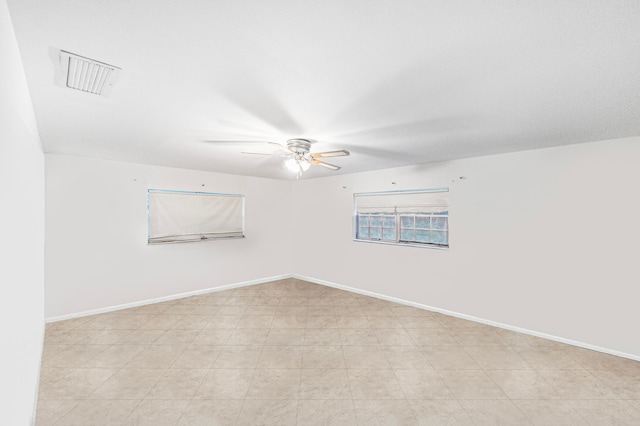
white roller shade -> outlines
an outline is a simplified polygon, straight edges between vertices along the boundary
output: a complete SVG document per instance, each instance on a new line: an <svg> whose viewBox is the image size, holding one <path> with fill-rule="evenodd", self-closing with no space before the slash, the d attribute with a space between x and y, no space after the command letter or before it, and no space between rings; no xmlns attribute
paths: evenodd
<svg viewBox="0 0 640 426"><path fill-rule="evenodd" d="M148 242L153 243L187 241L193 241L216 238L243 237L243 207L244 197L240 195L234 195L192 192L176 192L156 190L148 190L149 230Z"/></svg>
<svg viewBox="0 0 640 426"><path fill-rule="evenodd" d="M410 191L404 192L400 191L373 193L368 193L354 194L356 213L439 213L448 211L448 189L425 191Z"/></svg>

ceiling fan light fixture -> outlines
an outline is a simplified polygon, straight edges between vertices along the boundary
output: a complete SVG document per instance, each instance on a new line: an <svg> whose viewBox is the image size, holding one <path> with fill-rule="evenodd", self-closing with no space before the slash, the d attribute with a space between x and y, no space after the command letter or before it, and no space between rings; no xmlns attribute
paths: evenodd
<svg viewBox="0 0 640 426"><path fill-rule="evenodd" d="M297 173L300 171L300 167L298 164L297 160L293 159L295 158L290 158L285 161L285 166L292 172Z"/></svg>
<svg viewBox="0 0 640 426"><path fill-rule="evenodd" d="M309 162L303 159L302 160L294 158L289 158L289 159L285 161L285 165L291 172L296 173L300 173L309 169L311 165Z"/></svg>

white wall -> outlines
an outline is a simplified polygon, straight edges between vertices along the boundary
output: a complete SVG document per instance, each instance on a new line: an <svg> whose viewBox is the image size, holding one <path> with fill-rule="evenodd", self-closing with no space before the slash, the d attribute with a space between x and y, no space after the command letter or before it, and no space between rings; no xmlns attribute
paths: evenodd
<svg viewBox="0 0 640 426"><path fill-rule="evenodd" d="M129 303L287 274L291 272L290 253L290 182L120 162L46 154L46 199L47 205L46 230L46 288L45 317L51 318ZM174 189L245 194L245 239L147 246L147 188Z"/></svg>
<svg viewBox="0 0 640 426"><path fill-rule="evenodd" d="M44 244L44 161L28 89L11 21L5 0L0 0L0 179L2 183L2 200L0 206L0 312L0 391L0 425L28 425L33 413L43 338Z"/></svg>
<svg viewBox="0 0 640 426"><path fill-rule="evenodd" d="M311 238L298 241L299 248L292 253L295 274L377 293L624 353L640 357L640 340L637 329L640 319L640 272L638 268L640 232L640 137L391 169L295 182L293 192L297 228L311 230ZM442 187L450 187L450 251L352 242L352 194L356 192Z"/></svg>
<svg viewBox="0 0 640 426"><path fill-rule="evenodd" d="M56 155L46 155L46 263L47 271L45 317L52 318L117 305L291 273L397 298L639 357L640 340L635 338L634 324L640 323L640 311L636 306L640 273L635 266L640 229L640 198L636 187L640 179L640 138L630 138L300 181L290 182ZM451 249L447 251L352 242L352 194L357 192L438 187L450 187ZM146 246L146 191L148 187L242 193L246 194L246 240Z"/></svg>

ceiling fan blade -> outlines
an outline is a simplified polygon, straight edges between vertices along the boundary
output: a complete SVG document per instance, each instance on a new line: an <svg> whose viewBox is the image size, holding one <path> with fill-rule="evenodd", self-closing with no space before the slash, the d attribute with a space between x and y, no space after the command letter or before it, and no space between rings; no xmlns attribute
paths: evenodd
<svg viewBox="0 0 640 426"><path fill-rule="evenodd" d="M335 150L337 151L319 152L315 153L311 153L310 156L312 158L327 158L334 157L349 156L350 154L351 153L347 150Z"/></svg>
<svg viewBox="0 0 640 426"><path fill-rule="evenodd" d="M258 155L271 156L285 157L286 155L278 153L268 153L250 152L244 152L244 151L240 153L243 154Z"/></svg>
<svg viewBox="0 0 640 426"><path fill-rule="evenodd" d="M291 151L285 146L281 144L274 142L266 142L269 144L277 147L283 151L284 151L287 153L291 153Z"/></svg>
<svg viewBox="0 0 640 426"><path fill-rule="evenodd" d="M312 158L309 162L314 165L317 165L322 166L328 168L332 170L339 170L340 168L341 167L331 164L321 161L313 159Z"/></svg>
<svg viewBox="0 0 640 426"><path fill-rule="evenodd" d="M264 143L264 141L256 141L240 140L236 141L226 140L203 140L202 142L221 145L228 145L249 144L257 144Z"/></svg>

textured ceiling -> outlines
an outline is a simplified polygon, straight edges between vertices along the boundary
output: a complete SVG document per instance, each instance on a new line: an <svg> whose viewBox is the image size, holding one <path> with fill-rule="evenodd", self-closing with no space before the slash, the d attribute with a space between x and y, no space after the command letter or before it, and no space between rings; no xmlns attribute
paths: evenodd
<svg viewBox="0 0 640 426"><path fill-rule="evenodd" d="M640 135L640 2L610 0L558 1L360 0L286 1L200 0L186 1L8 0L45 152L49 152L266 177L292 179L281 158L243 155L240 151L269 151L269 145L247 141L283 141L296 136L315 140L312 151L350 149L352 156L329 161L343 167L338 173L315 166L303 176L314 177L505 152ZM60 48L123 68L109 98L64 89L54 84L54 65Z"/></svg>

